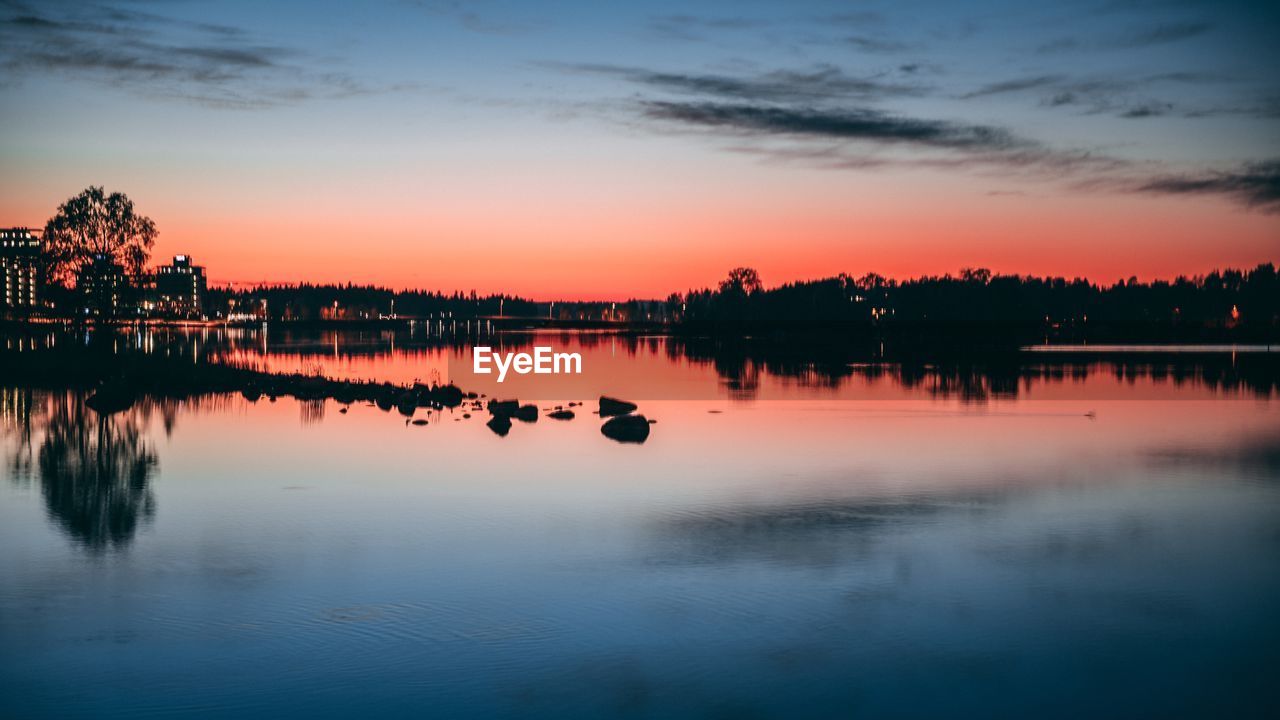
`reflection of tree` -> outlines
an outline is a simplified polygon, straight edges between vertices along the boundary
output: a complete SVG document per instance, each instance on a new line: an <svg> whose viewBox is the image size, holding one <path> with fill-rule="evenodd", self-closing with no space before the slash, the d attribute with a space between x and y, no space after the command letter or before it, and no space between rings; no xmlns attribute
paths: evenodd
<svg viewBox="0 0 1280 720"><path fill-rule="evenodd" d="M6 446L7 471L13 479L29 479L32 465L32 419L40 414L33 389L27 388L16 388L2 387L0 391L0 438Z"/></svg>
<svg viewBox="0 0 1280 720"><path fill-rule="evenodd" d="M88 409L82 396L67 395L51 400L44 435L40 445L37 459L43 494L49 514L76 540L95 551L124 546L132 539L140 520L148 521L154 513L154 501L149 484L158 464L157 456L145 438L144 429L133 411L104 417Z"/></svg>
<svg viewBox="0 0 1280 720"><path fill-rule="evenodd" d="M326 401L324 398L310 400L300 400L299 403L301 421L303 425L314 425L319 423L324 420Z"/></svg>
<svg viewBox="0 0 1280 720"><path fill-rule="evenodd" d="M715 368L731 398L741 400L754 398L758 394L761 376L760 365L743 355L723 356L717 355L714 364Z"/></svg>
<svg viewBox="0 0 1280 720"><path fill-rule="evenodd" d="M1080 383L1095 375L1112 375L1118 382L1200 387L1227 394L1248 393L1268 398L1280 391L1280 356L1274 353L1206 353L1184 352L1118 354L1103 358L1083 353L1035 354L1012 352L891 351L832 338L803 341L714 337L674 336L667 338L664 350L670 361L712 366L734 399L754 398L764 377L793 380L804 386L836 389L853 378L892 382L905 388L922 390L932 397L979 405L994 399L1015 399L1030 388Z"/></svg>

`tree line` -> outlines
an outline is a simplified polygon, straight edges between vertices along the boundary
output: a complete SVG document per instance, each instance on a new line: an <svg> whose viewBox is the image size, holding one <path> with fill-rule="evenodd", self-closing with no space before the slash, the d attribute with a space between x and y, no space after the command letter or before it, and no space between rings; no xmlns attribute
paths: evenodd
<svg viewBox="0 0 1280 720"><path fill-rule="evenodd" d="M1133 278L1103 286L1081 278L1042 277L996 274L985 268L966 268L957 275L928 276L900 281L872 273L856 277L846 274L818 280L794 282L766 290L755 269L737 268L717 287L670 295L666 304L678 323L695 328L953 327L1046 330L1085 335L1091 330L1232 330L1273 337L1280 326L1280 284L1274 264L1266 263L1249 270L1229 269L1191 277L1141 282Z"/></svg>
<svg viewBox="0 0 1280 720"><path fill-rule="evenodd" d="M474 291L467 293L418 290L395 290L371 285L302 283L290 285L264 285L247 289L211 288L208 293L208 307L235 313L261 314L274 319L301 320L364 320L390 316L452 318L464 319L502 314L520 316L534 316L534 304L529 300L503 294L480 295Z"/></svg>

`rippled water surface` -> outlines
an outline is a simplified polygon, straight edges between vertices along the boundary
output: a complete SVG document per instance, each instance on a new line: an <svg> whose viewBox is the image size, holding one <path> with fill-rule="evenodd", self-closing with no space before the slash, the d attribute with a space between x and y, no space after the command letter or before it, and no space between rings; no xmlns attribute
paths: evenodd
<svg viewBox="0 0 1280 720"><path fill-rule="evenodd" d="M632 372L602 376L600 391L632 395L655 424L645 444L618 444L602 436L592 403L573 420L519 423L503 438L486 429L484 412L418 412L424 427L371 406L218 396L183 402L147 400L106 420L85 409L80 393L0 386L0 716L37 718L171 716L274 717L883 717L1269 716L1280 703L1280 405L1275 375L1232 356L1067 362L1053 357L990 371L859 363L808 365L791 359L673 347L666 341L560 338L557 343L605 353ZM447 371L449 349L360 334L205 341L224 358L282 369L405 381ZM670 391L641 393L646 380Z"/></svg>

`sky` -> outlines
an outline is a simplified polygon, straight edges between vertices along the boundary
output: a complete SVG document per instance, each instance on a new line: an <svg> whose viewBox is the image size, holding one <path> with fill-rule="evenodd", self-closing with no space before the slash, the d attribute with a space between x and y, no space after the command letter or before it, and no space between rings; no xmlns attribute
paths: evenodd
<svg viewBox="0 0 1280 720"><path fill-rule="evenodd" d="M212 283L357 282L395 287L510 293L541 299L654 297L713 284L734 266L754 266L768 285L842 273L908 277L982 266L1003 273L1142 280L1280 260L1280 3L1179 0L1099 0L1091 2L644 2L262 2L0 0L0 226L42 226L61 203L91 184L126 193L160 228L153 261L183 252L206 266Z"/></svg>

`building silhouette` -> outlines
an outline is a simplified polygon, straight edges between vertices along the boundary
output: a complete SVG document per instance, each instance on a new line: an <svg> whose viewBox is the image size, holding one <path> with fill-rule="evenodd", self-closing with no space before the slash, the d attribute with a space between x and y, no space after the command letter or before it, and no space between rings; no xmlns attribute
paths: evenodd
<svg viewBox="0 0 1280 720"><path fill-rule="evenodd" d="M38 267L40 252L40 239L27 228L0 228L0 271L3 275L3 298L1 306L5 311L28 310L36 307L38 299L37 290Z"/></svg>
<svg viewBox="0 0 1280 720"><path fill-rule="evenodd" d="M156 314L181 317L200 317L203 313L207 291L207 282L204 266L193 265L189 255L175 255L171 264L157 268L154 277L154 296L152 312Z"/></svg>
<svg viewBox="0 0 1280 720"><path fill-rule="evenodd" d="M129 314L131 310L132 289L123 267L110 256L98 254L91 262L84 265L77 274L76 289L80 299L80 309L82 314L87 316L112 317Z"/></svg>

